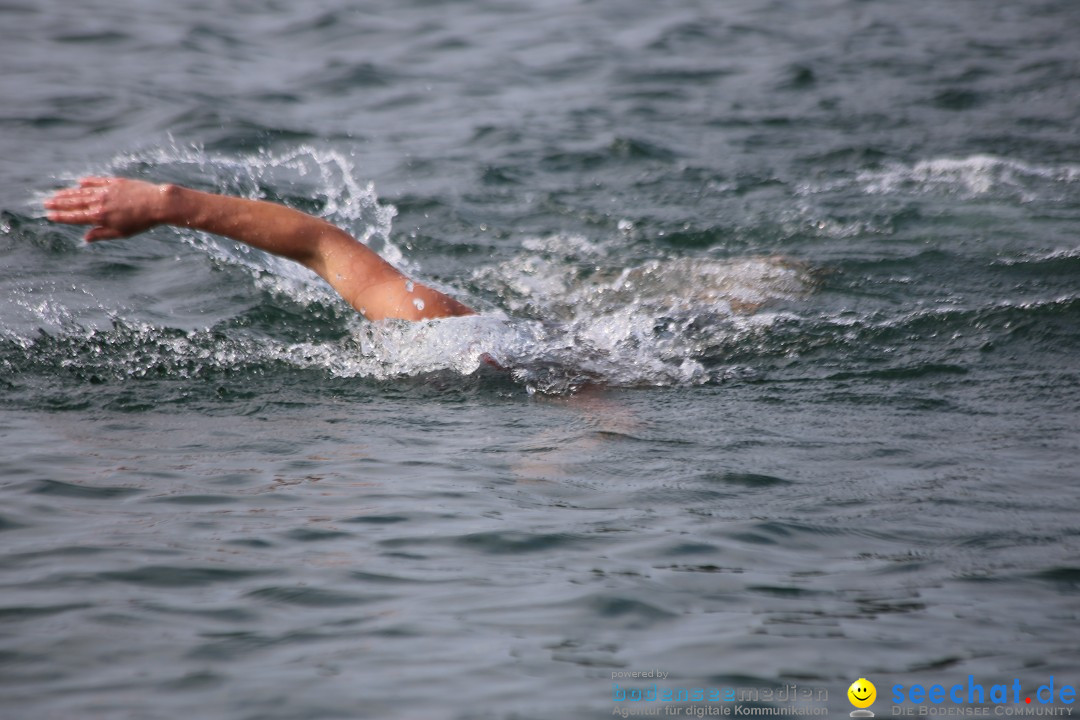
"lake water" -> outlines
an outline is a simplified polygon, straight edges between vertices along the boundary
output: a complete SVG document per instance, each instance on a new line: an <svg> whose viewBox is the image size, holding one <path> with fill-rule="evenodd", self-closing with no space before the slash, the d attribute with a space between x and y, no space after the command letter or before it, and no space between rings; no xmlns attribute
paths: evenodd
<svg viewBox="0 0 1080 720"><path fill-rule="evenodd" d="M620 1L176 2L11 0L0 5L0 696L2 718L274 719L279 718L600 718L635 709L687 716L740 707L848 714L847 686L860 677L877 684L876 714L885 716L914 685L1021 685L1023 694L989 713L1071 708L1023 702L1042 684L1080 684L1080 471L1080 42L1080 4L1069 1ZM478 317L414 324L368 324L307 271L215 237L171 229L87 248L79 229L47 223L39 203L52 189L86 174L116 174L283 202L343 226L403 269L484 311ZM649 701L652 686L739 692L737 701ZM487 352L511 370L484 367Z"/></svg>

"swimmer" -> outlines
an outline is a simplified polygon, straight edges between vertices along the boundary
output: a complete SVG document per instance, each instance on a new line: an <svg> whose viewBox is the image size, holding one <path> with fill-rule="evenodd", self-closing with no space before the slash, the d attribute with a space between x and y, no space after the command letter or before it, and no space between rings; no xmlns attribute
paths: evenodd
<svg viewBox="0 0 1080 720"><path fill-rule="evenodd" d="M345 231L321 219L275 203L207 193L172 184L158 184L116 177L85 177L76 186L59 190L43 203L50 221L68 224L93 226L83 237L89 242L128 238L161 225L190 228L220 235L302 264L320 275L352 306L370 320L401 319L413 321L475 314L474 310L435 289L414 282Z"/></svg>

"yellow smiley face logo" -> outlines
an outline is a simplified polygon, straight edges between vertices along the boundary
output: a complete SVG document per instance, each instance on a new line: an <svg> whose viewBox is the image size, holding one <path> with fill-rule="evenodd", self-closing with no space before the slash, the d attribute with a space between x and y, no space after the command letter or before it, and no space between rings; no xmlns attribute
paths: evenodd
<svg viewBox="0 0 1080 720"><path fill-rule="evenodd" d="M876 698L876 688L872 683L864 678L858 678L848 689L848 697L851 704L857 708L866 708L872 705Z"/></svg>

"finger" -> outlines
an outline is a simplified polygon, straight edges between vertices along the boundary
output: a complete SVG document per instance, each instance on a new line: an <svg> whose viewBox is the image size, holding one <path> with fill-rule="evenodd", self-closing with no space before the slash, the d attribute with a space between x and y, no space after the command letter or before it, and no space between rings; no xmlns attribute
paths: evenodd
<svg viewBox="0 0 1080 720"><path fill-rule="evenodd" d="M80 187L101 187L109 185L114 182L115 178L92 176L86 176L79 180Z"/></svg>
<svg viewBox="0 0 1080 720"><path fill-rule="evenodd" d="M73 198L95 198L100 196L104 192L98 188L83 188L69 188L58 190L49 198L43 203L48 207L51 202Z"/></svg>
<svg viewBox="0 0 1080 720"><path fill-rule="evenodd" d="M74 210L54 210L46 214L49 221L68 224L90 224L95 222L94 215L96 213L89 209L78 209Z"/></svg>
<svg viewBox="0 0 1080 720"><path fill-rule="evenodd" d="M119 239L124 236L115 230L99 226L95 226L84 235L85 242L95 242L103 240Z"/></svg>
<svg viewBox="0 0 1080 720"><path fill-rule="evenodd" d="M46 209L67 210L86 208L97 202L97 196L81 192L79 193L58 193L51 198L44 201L43 205Z"/></svg>

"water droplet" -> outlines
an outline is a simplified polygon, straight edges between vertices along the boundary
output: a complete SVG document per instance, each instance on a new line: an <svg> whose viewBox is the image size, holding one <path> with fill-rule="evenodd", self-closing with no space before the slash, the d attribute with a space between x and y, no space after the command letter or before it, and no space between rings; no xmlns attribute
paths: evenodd
<svg viewBox="0 0 1080 720"><path fill-rule="evenodd" d="M425 305L424 301L418 298L413 300L414 306L420 311L424 310Z"/></svg>
<svg viewBox="0 0 1080 720"><path fill-rule="evenodd" d="M406 280L405 286L406 290L410 293L414 291L414 285L413 281L409 280Z"/></svg>

